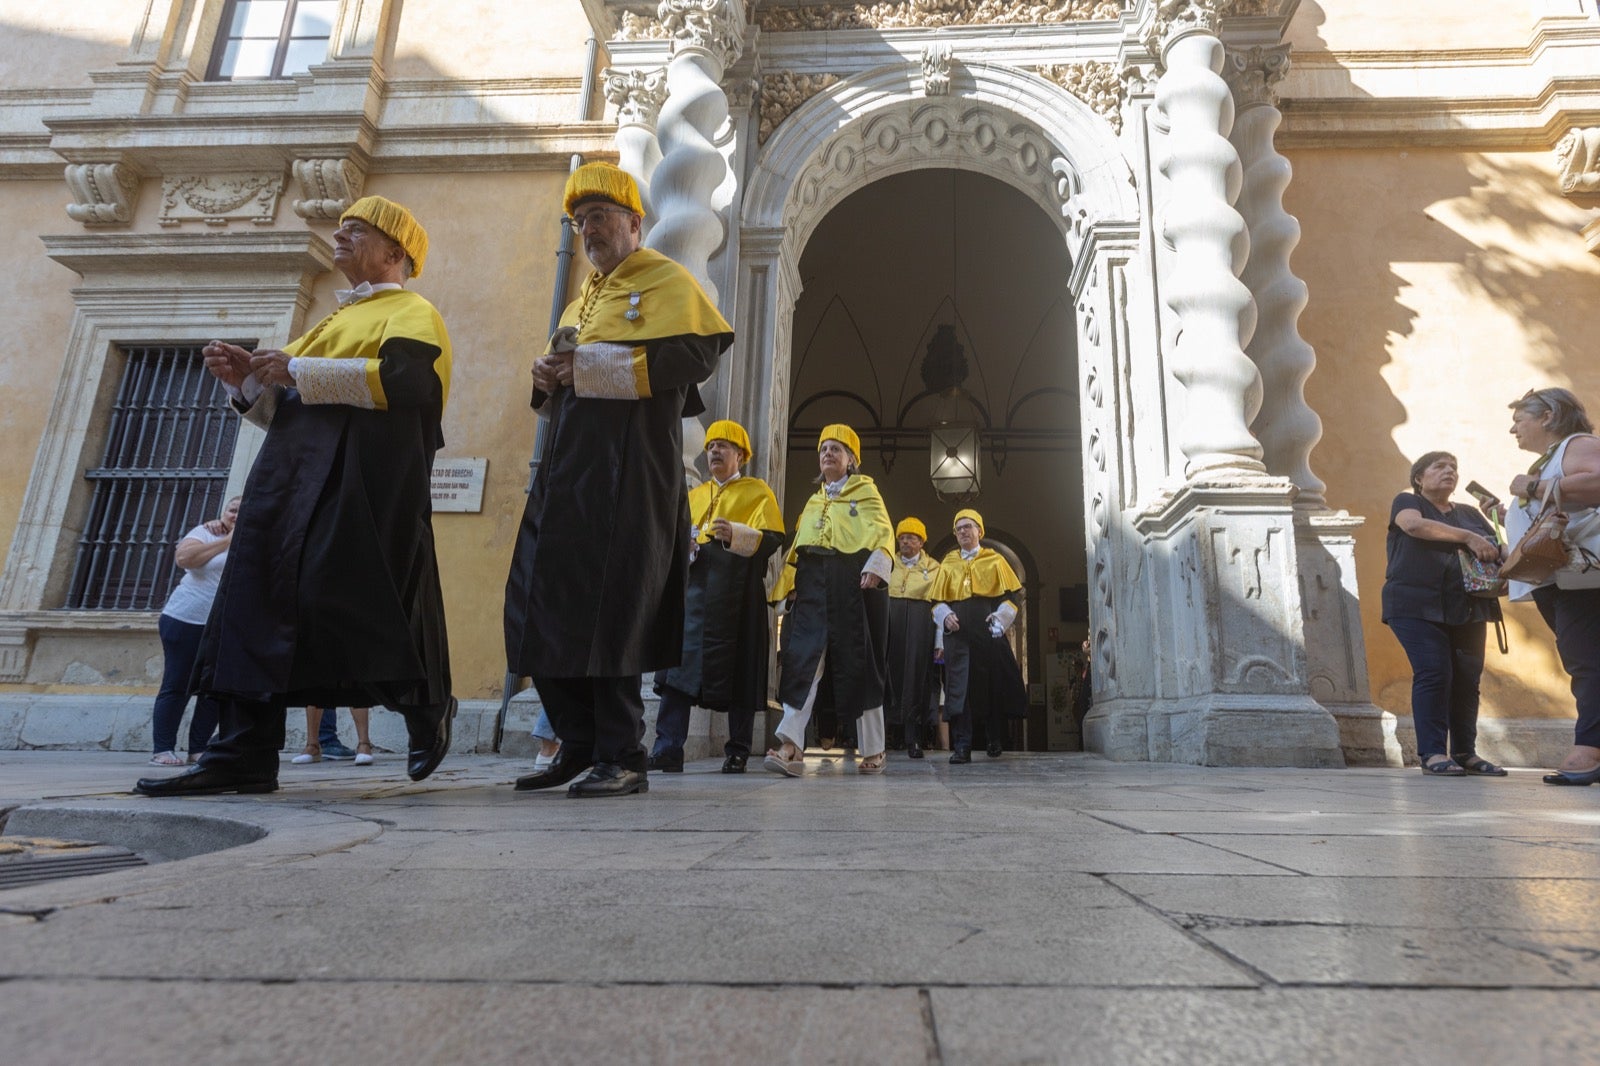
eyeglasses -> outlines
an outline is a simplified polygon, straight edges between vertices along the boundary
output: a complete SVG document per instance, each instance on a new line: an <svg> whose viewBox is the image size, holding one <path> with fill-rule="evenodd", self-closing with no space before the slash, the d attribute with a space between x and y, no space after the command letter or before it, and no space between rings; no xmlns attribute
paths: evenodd
<svg viewBox="0 0 1600 1066"><path fill-rule="evenodd" d="M616 213L631 213L624 208L618 207L598 207L581 213L570 216L573 229L581 232L592 222L597 222L607 214Z"/></svg>

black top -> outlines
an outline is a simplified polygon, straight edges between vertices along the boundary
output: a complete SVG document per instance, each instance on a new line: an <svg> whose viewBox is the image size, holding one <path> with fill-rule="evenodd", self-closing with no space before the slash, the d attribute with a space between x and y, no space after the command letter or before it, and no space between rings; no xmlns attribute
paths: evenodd
<svg viewBox="0 0 1600 1066"><path fill-rule="evenodd" d="M1382 592L1382 620L1387 623L1391 618L1415 618L1452 625L1491 621L1500 617L1499 601L1467 594L1457 553L1464 545L1415 537L1401 530L1394 520L1402 510L1416 509L1423 518L1466 529L1493 541L1496 536L1486 520L1472 508L1459 504L1443 513L1419 493L1402 492L1392 502L1388 531L1386 580Z"/></svg>

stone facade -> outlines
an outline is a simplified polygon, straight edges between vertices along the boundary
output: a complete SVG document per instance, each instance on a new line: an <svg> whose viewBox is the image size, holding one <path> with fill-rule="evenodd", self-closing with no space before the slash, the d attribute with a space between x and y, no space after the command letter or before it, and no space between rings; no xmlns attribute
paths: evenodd
<svg viewBox="0 0 1600 1066"><path fill-rule="evenodd" d="M130 340L204 340L220 331L279 344L332 306L327 234L342 209L366 191L403 198L430 225L436 248L418 288L442 307L463 360L446 426L447 454L491 459L483 512L437 519L461 696L491 699L500 693L496 603L526 474L533 418L517 399L558 273L559 187L575 155L616 159L642 180L651 244L687 264L719 301L739 339L706 390L711 416L740 418L756 440L755 472L782 489L788 475L801 258L824 219L855 193L890 176L937 169L982 174L1019 192L1057 235L1071 268L1053 284L1075 321L1078 442L1059 485L1081 513L1084 552L1053 583L1085 588L1088 623L1032 615L1029 632L1065 627L1093 638L1097 706L1083 730L1089 745L1119 758L1321 766L1401 759L1394 716L1406 714L1406 662L1377 619L1383 527L1410 454L1451 446L1477 480L1499 485L1524 464L1502 439L1505 402L1464 382L1561 383L1600 399L1583 313L1600 278L1600 136L1600 15L1593 0L1549 0L1462 21L1448 3L1312 5L1294 0L1056 0L893 0L872 4L665 0L656 6L590 0L541 6L542 16L434 0L342 0L324 61L288 78L232 83L206 80L221 1L127 0L124 24L89 26L0 0L14 43L55 59L22 63L0 106L0 204L25 238L0 244L29 308L1 365L47 367L22 382L4 437L20 460L0 480L0 520L13 534L0 585L0 682L50 692L145 691L159 662L153 616L62 611L63 572L81 524L111 352ZM1484 715L1556 719L1571 712L1557 674L1490 662ZM1510 623L1520 654L1551 656L1541 622L1519 607ZM258 439L244 435L233 468L240 483Z"/></svg>

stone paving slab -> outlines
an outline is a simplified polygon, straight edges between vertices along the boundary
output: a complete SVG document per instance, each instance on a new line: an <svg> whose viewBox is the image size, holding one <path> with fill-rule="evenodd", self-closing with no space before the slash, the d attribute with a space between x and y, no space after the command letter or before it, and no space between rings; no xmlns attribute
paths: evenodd
<svg viewBox="0 0 1600 1066"><path fill-rule="evenodd" d="M1532 772L1493 782L1438 783L1409 770L1306 771L1122 765L1086 756L1016 756L959 767L895 755L884 778L860 778L849 758L814 759L802 780L718 774L719 760L700 760L683 775L653 775L648 795L607 802L511 791L528 760L453 756L429 782L408 783L399 763L282 765L283 791L266 796L154 802L126 795L133 778L158 773L131 753L0 752L0 815L24 803L213 814L267 828L255 843L143 869L0 892L0 1045L19 1063L204 1061L595 1062L1145 1063L1590 1061L1600 981L1595 891L1600 888L1600 790L1548 788Z"/></svg>

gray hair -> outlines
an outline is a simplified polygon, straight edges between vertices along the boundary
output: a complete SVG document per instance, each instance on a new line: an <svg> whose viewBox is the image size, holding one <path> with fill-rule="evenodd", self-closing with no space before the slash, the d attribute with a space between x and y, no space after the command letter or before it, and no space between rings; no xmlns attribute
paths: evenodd
<svg viewBox="0 0 1600 1066"><path fill-rule="evenodd" d="M1552 415L1549 431L1560 438L1577 433L1593 433L1593 426L1583 406L1569 389L1556 387L1535 390L1531 389L1508 407L1514 411L1521 411L1538 418L1547 412Z"/></svg>

